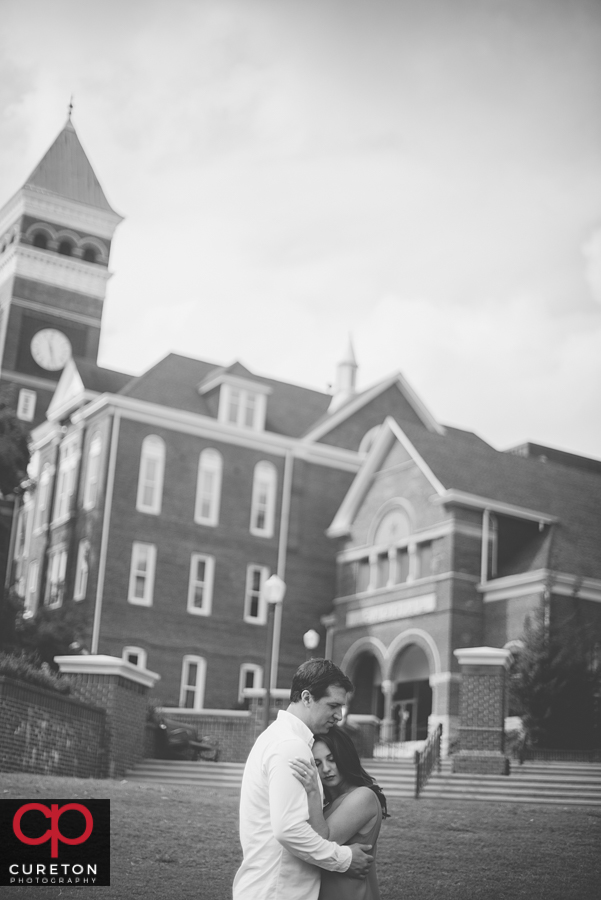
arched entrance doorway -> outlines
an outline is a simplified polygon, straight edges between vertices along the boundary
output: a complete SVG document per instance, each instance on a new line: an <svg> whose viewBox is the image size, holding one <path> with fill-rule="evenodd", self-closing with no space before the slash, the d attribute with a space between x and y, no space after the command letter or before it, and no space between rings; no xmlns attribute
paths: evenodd
<svg viewBox="0 0 601 900"><path fill-rule="evenodd" d="M409 644L399 653L392 668L391 740L395 742L417 741L426 739L428 734L428 719L432 711L432 690L429 683L430 669L427 657L423 649L416 644Z"/></svg>
<svg viewBox="0 0 601 900"><path fill-rule="evenodd" d="M384 699L382 691L382 678L379 662L371 652L364 651L357 658L352 668L351 678L354 686L354 692L349 707L349 713L359 715L374 715L382 719L384 713Z"/></svg>

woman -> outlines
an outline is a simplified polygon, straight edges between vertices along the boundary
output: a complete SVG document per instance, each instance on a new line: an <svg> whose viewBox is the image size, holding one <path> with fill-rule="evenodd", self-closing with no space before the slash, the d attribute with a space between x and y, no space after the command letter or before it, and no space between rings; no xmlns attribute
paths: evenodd
<svg viewBox="0 0 601 900"><path fill-rule="evenodd" d="M313 746L313 766L301 759L289 761L293 772L308 792L309 822L312 828L323 837L341 844L359 843L372 846L370 853L374 855L374 861L366 878L358 879L339 873L323 870L319 900L380 900L375 864L376 846L382 819L388 815L385 797L380 788L362 767L357 751L350 737L341 729L334 727L326 734L317 734ZM318 776L323 784L326 806L322 808Z"/></svg>

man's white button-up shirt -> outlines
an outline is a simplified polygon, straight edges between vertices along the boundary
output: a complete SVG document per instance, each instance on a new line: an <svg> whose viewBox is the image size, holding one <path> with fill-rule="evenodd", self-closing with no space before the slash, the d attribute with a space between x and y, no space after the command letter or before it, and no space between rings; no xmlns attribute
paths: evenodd
<svg viewBox="0 0 601 900"><path fill-rule="evenodd" d="M233 900L317 900L320 886L320 868L343 873L349 868L352 857L351 849L323 839L309 825L308 799L305 789L293 775L288 761L296 756L310 761L313 735L308 727L297 717L286 711L280 711L276 720L257 739L248 757L243 776L240 807L240 836L244 857L233 884Z"/></svg>

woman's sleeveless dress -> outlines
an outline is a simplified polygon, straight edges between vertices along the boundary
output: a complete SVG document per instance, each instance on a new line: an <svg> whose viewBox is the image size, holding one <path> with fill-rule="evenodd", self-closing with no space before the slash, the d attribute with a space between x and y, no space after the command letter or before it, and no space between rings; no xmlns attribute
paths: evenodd
<svg viewBox="0 0 601 900"><path fill-rule="evenodd" d="M342 873L337 873L322 869L321 887L318 900L381 900L377 881L376 866L376 858L377 841L382 819L382 811L378 800L378 812L377 819L373 827L366 834L357 833L346 841L346 846L355 843L373 845L370 854L374 856L374 861L365 879L353 878ZM332 803L324 813L326 820L333 811L341 805L347 795L343 795Z"/></svg>

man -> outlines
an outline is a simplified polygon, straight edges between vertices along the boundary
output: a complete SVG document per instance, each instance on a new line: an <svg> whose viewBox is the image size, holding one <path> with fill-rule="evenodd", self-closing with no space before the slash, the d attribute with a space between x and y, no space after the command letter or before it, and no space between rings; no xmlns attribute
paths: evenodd
<svg viewBox="0 0 601 900"><path fill-rule="evenodd" d="M314 734L326 732L340 721L352 683L336 665L326 659L311 659L300 666L293 678L290 704L257 739L248 757L243 776L240 807L240 836L244 859L234 879L233 900L317 900L320 886L320 868L346 873L357 878L364 877L373 861L368 852L372 846L361 845L341 846L320 837L309 825L307 795L303 787L292 775L289 760L299 756L311 762Z"/></svg>

